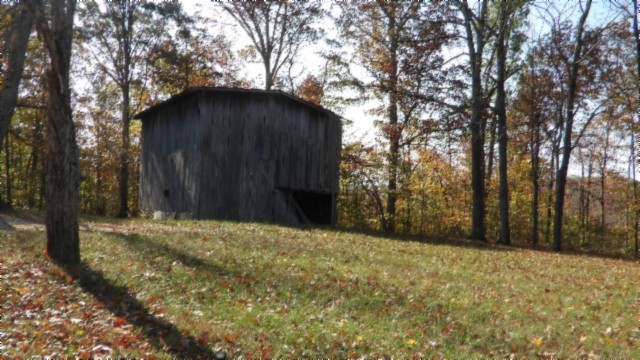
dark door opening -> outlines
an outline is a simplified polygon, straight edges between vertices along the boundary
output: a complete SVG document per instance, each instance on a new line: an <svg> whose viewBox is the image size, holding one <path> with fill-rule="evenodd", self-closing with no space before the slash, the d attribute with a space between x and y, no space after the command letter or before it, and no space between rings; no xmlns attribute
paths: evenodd
<svg viewBox="0 0 640 360"><path fill-rule="evenodd" d="M290 190L288 192L295 208L299 219L302 223L309 222L319 225L331 225L332 221L332 195L330 194Z"/></svg>

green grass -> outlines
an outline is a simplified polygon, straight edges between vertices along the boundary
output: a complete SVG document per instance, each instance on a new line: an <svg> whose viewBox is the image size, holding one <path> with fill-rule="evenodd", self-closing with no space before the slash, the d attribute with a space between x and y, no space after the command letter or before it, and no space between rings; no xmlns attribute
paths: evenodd
<svg viewBox="0 0 640 360"><path fill-rule="evenodd" d="M131 337L149 342L146 349L136 349L134 344L119 343L120 333L107 343L117 354L170 356L180 352L178 343L190 340L214 350L223 350L233 357L411 357L525 356L585 357L592 353L606 357L640 357L639 264L627 261L487 246L469 246L463 241L424 243L334 230L296 229L271 225L202 221L98 221L89 218L88 229L81 232L84 267L81 274L71 272L74 281L62 275L41 255L45 236L40 232L6 232L0 235L0 248L5 268L14 258L41 263L53 280L78 290L77 301L89 302L97 298L107 315L126 319ZM19 323L26 339L38 337L37 330L28 320ZM5 294L30 284L8 283L3 276ZM64 343L70 353L86 351L79 343ZM18 346L1 349L7 355L19 354ZM5 316L0 321L0 334L7 325ZM146 320L140 321L133 314L145 313ZM163 331L153 331L149 326L164 326Z"/></svg>

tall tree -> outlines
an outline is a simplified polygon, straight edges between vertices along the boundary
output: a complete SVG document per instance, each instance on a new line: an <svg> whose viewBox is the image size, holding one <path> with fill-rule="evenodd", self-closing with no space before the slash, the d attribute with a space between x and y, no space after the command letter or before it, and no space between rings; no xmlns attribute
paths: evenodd
<svg viewBox="0 0 640 360"><path fill-rule="evenodd" d="M570 56L566 58L567 69L566 80L566 96L565 111L563 129L564 133L563 140L563 146L560 166L556 176L556 190L554 222L553 241L553 251L560 251L562 248L562 239L564 208L566 184L571 152L574 146L572 140L578 88L578 78L580 67L580 63L583 57L583 49L585 41L585 31L586 23L592 4L592 0L587 0L580 17L575 31L574 46Z"/></svg>
<svg viewBox="0 0 640 360"><path fill-rule="evenodd" d="M536 246L539 241L539 215L541 180L541 150L543 142L543 130L544 122L548 117L543 115L544 105L544 94L552 94L546 88L550 86L550 81L546 81L545 77L540 74L537 64L536 58L538 52L535 48L529 53L527 61L528 65L527 69L523 72L518 81L518 92L513 106L514 110L520 113L527 118L527 124L529 135L529 151L531 158L531 164L530 171L532 200L531 207L531 214L530 241L531 245Z"/></svg>
<svg viewBox="0 0 640 360"><path fill-rule="evenodd" d="M279 74L284 68L293 64L297 57L302 46L313 43L317 38L320 32L312 26L321 13L321 2L275 0L254 2L248 1L236 1L219 3L223 8L238 24L249 37L255 49L261 57L265 73L265 90L271 90L275 84Z"/></svg>
<svg viewBox="0 0 640 360"><path fill-rule="evenodd" d="M500 224L499 243L504 244L510 244L509 211L509 195L507 171L507 120L506 97L505 86L507 74L507 55L510 25L512 21L513 13L512 7L515 3L502 0L499 4L497 34L495 43L496 53L497 74L496 85L496 96L495 105L497 116L497 120L499 151L499 204Z"/></svg>
<svg viewBox="0 0 640 360"><path fill-rule="evenodd" d="M631 141L631 145L633 168L633 187L635 211L634 224L634 254L637 259L639 253L639 233L640 211L638 188L636 180L635 148L635 142L634 131L632 131ZM633 34L635 42L636 68L637 79L640 81L640 32L638 22L638 16L640 16L640 8L638 5L638 0L633 0ZM631 126L635 130L637 124L640 124L640 87L638 88L637 105L637 109L636 113L637 119L636 123Z"/></svg>
<svg viewBox="0 0 640 360"><path fill-rule="evenodd" d="M46 183L46 210L47 252L55 261L65 264L71 264L80 262L80 246L78 224L78 189L80 181L79 159L74 122L72 118L70 83L70 64L72 47L74 14L76 4L75 0L51 0L46 7L41 0L28 0L28 4L34 18L36 27L43 40L50 59L50 67L47 72L49 96L47 111L47 160Z"/></svg>
<svg viewBox="0 0 640 360"><path fill-rule="evenodd" d="M469 125L471 136L471 168L473 200L472 205L472 226L470 238L486 242L486 204L485 181L485 164L484 136L486 124L484 117L488 107L483 88L483 58L486 45L490 37L490 31L488 24L489 0L483 0L477 3L477 11L474 11L466 0L456 0L455 4L462 16L462 24L464 28L464 38L467 47L471 82L471 114Z"/></svg>
<svg viewBox="0 0 640 360"><path fill-rule="evenodd" d="M640 211L638 188L636 180L636 167L635 161L633 161L633 188L635 209L634 228L634 252L636 259L639 254L639 233ZM638 22L638 16L640 16L640 9L638 5L638 0L633 0L633 33L635 41L636 69L637 78L640 82L640 34ZM637 109L636 113L637 119L636 124L640 124L640 87L638 88L637 105ZM632 130L631 144L632 152L635 156L635 137L633 136L634 132ZM632 156L632 160L636 160L634 156Z"/></svg>
<svg viewBox="0 0 640 360"><path fill-rule="evenodd" d="M82 26L80 33L83 39L81 51L102 71L110 77L118 86L122 97L120 106L122 129L121 135L122 145L120 156L119 185L119 197L120 201L118 217L124 218L128 216L129 155L130 151L130 126L132 115L142 104L141 99L136 102L132 101L133 86L145 84L144 66L149 53L169 30L170 19L183 20L180 4L174 2L148 3L131 0L121 0L99 3L95 0L85 2L79 11L82 22L91 26Z"/></svg>
<svg viewBox="0 0 640 360"><path fill-rule="evenodd" d="M345 68L342 76L343 84L361 92L364 96L371 95L377 98L384 98L384 103L374 111L384 119L379 123L388 148L387 156L386 203L380 215L383 229L387 231L395 231L401 156L401 148L408 145L415 134L410 134L409 128L419 127L421 114L425 107L438 101L436 93L442 82L441 69L443 62L441 51L443 46L449 39L442 21L446 13L446 8L436 4L417 1L399 2L376 1L365 3L341 3L341 14L337 20L343 39L343 43L353 45L354 53L346 55L334 54L331 59L342 64ZM356 76L363 70L368 76Z"/></svg>
<svg viewBox="0 0 640 360"><path fill-rule="evenodd" d="M8 29L4 34L4 46L8 57L4 71L3 87L0 91L0 149L2 149L3 141L7 135L11 119L14 113L17 101L19 84L23 75L24 64L26 55L28 42L31 31L33 19L32 15L25 3L18 2L12 5L12 8L7 9L11 17L11 23ZM0 208L2 204L2 200L0 198Z"/></svg>

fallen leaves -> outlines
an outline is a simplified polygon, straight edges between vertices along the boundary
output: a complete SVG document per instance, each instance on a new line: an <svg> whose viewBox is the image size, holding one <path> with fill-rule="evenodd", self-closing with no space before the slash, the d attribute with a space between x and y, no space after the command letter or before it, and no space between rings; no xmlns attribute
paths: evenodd
<svg viewBox="0 0 640 360"><path fill-rule="evenodd" d="M124 319L120 317L116 317L113 321L113 326L116 327L120 327L127 324L127 321Z"/></svg>
<svg viewBox="0 0 640 360"><path fill-rule="evenodd" d="M534 337L531 342L534 345L538 347L542 345L543 342L543 338L541 337Z"/></svg>
<svg viewBox="0 0 640 360"><path fill-rule="evenodd" d="M87 358L129 354L133 356L146 356L152 353L151 345L133 329L120 329L121 333L113 332L114 326L122 326L126 324L122 318L115 318L88 295L75 286L73 278L59 267L50 262L36 251L36 247L22 249L19 242L4 239L0 244L0 252L12 255L8 261L6 257L0 260L0 293L2 302L0 309L0 357L28 357L32 355L56 357L74 357Z"/></svg>
<svg viewBox="0 0 640 360"><path fill-rule="evenodd" d="M551 257L543 253L515 250L507 252L391 241L384 238L335 231L291 229L261 224L250 225L224 222L158 223L133 220L99 230L83 234L83 255L91 267L101 272L108 281L126 290L149 311L136 313L119 298L97 297L79 292L80 278L68 280L66 271L46 262L40 253L43 237L27 235L12 245L10 236L0 247L0 299L4 301L0 323L0 358L44 353L59 357L115 357L123 354L138 357L167 356L166 349L188 346L157 329L158 341L153 349L143 332L149 323L146 318L162 319L193 339L195 344L225 351L233 358L326 357L351 358L418 357L507 357L515 353L530 357L552 353L562 357L591 352L612 357L619 353L633 359L639 342L637 290L640 282L631 276L638 267L586 258ZM30 243L29 248L17 248L21 242Z"/></svg>

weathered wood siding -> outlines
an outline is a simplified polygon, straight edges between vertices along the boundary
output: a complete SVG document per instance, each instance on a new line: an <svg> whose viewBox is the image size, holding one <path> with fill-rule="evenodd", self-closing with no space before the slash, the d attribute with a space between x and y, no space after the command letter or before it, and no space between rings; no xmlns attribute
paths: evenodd
<svg viewBox="0 0 640 360"><path fill-rule="evenodd" d="M333 198L331 222L335 224L341 140L340 119L335 115L277 93L251 91L245 92L198 90L143 116L140 197L141 208L146 210L189 213L196 218L208 218L289 223L298 221L285 191L299 191L328 194Z"/></svg>

